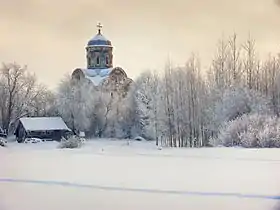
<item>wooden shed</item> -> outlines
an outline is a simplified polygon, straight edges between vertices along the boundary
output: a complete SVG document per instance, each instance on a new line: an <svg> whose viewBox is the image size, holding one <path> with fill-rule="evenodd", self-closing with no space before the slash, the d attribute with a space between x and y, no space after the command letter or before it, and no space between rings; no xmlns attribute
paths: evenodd
<svg viewBox="0 0 280 210"><path fill-rule="evenodd" d="M63 137L67 138L68 135L72 133L65 123L62 119L61 117L26 117L24 118L20 118L19 121L18 125L16 126L15 133L16 138L19 143L23 142L27 138L39 138L43 140L51 140L60 141Z"/></svg>

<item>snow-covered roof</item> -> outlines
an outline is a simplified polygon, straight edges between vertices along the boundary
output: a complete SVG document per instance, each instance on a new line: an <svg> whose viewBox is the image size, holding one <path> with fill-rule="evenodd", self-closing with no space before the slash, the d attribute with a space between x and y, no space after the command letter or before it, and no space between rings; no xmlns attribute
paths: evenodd
<svg viewBox="0 0 280 210"><path fill-rule="evenodd" d="M111 46L111 41L106 38L101 34L99 34L95 35L92 39L89 40L88 45L89 46Z"/></svg>
<svg viewBox="0 0 280 210"><path fill-rule="evenodd" d="M112 70L112 68L108 68L106 69L82 69L83 72L85 76L85 78L89 79L95 86L99 86L110 74Z"/></svg>
<svg viewBox="0 0 280 210"><path fill-rule="evenodd" d="M105 36L101 34L98 34L94 36L92 40L101 40L106 41L109 39L105 38Z"/></svg>
<svg viewBox="0 0 280 210"><path fill-rule="evenodd" d="M26 117L24 118L20 118L20 121L25 129L25 130L30 131L38 131L57 130L70 130L62 119L61 117Z"/></svg>

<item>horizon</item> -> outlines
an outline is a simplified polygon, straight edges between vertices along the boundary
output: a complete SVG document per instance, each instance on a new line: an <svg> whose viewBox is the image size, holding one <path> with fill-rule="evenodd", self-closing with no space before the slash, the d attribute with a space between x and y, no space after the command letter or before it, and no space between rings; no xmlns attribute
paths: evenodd
<svg viewBox="0 0 280 210"><path fill-rule="evenodd" d="M151 2L138 0L133 2L106 0L101 2L97 1L83 0L78 3L63 1L57 2L43 0L39 2L31 0L22 1L18 0L6 1L1 0L0 5L0 24L2 32L2 38L0 42L0 52L1 62L16 62L22 65L27 65L29 70L37 75L38 80L52 89L56 87L66 74L71 74L74 68L86 68L85 47L89 39L96 35L97 31L96 23L101 22L103 26L102 31L105 37L112 41L114 58L113 65L122 67L127 73L133 79L146 70L162 70L169 57L175 65L183 65L193 52L199 55L202 65L202 69L208 68L215 53L218 40L223 37L228 37L235 32L238 36L238 40L242 42L247 39L249 32L256 41L256 51L262 59L270 53L279 53L280 35L280 7L280 1L249 0L245 2L241 0L233 1L214 0L207 2L189 0L163 1L165 2L155 1Z"/></svg>

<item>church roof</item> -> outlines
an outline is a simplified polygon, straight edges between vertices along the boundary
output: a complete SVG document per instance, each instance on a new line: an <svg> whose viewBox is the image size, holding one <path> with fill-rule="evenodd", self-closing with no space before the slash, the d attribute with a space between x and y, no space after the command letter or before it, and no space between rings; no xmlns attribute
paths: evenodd
<svg viewBox="0 0 280 210"><path fill-rule="evenodd" d="M105 69L82 69L83 72L85 76L85 78L89 79L95 86L99 86L110 74L113 68L109 68Z"/></svg>
<svg viewBox="0 0 280 210"><path fill-rule="evenodd" d="M98 27L98 31L97 35L96 35L91 39L88 41L88 46L107 46L111 47L112 46L111 41L104 37L102 33L101 34L101 30L102 26L100 22L97 26Z"/></svg>
<svg viewBox="0 0 280 210"><path fill-rule="evenodd" d="M98 34L93 37L93 38L88 41L88 46L112 46L111 41L104 37L105 36L100 33L98 33Z"/></svg>

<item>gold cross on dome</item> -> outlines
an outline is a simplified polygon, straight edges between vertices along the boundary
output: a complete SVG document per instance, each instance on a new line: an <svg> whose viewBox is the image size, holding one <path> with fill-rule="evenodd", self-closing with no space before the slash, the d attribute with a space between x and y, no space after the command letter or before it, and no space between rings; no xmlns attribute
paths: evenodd
<svg viewBox="0 0 280 210"><path fill-rule="evenodd" d="M97 24L98 32L100 34L101 34L101 30L103 26L102 26L100 22Z"/></svg>

